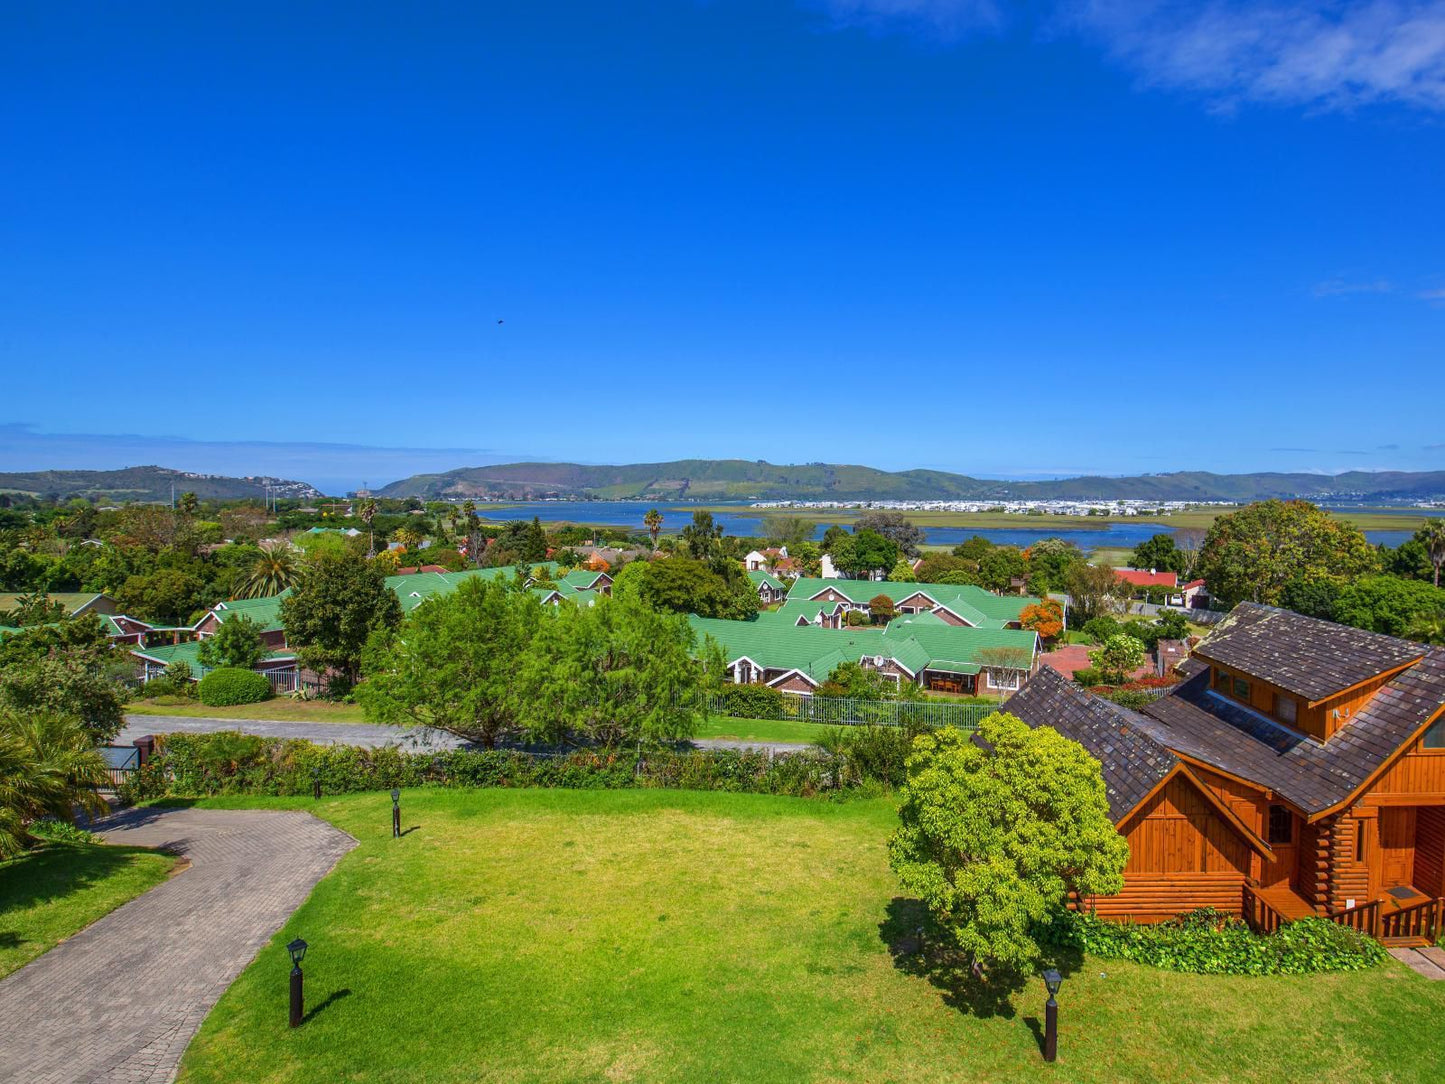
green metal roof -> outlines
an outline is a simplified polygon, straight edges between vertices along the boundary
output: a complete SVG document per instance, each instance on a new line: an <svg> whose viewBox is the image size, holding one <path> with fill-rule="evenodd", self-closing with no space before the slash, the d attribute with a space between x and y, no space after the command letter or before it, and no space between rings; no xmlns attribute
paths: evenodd
<svg viewBox="0 0 1445 1084"><path fill-rule="evenodd" d="M64 607L67 615L71 615L100 599L109 597L101 592L51 592L46 595L51 603L60 602ZM32 593L24 592L0 592L0 611L18 608L21 598L32 597Z"/></svg>
<svg viewBox="0 0 1445 1084"><path fill-rule="evenodd" d="M837 579L801 578L792 585L788 599L809 599L831 588L858 605L866 605L875 597L883 595L898 603L920 592L977 628L999 628L1016 621L1024 608L1040 600L1031 597L995 595L975 585L960 585Z"/></svg>
<svg viewBox="0 0 1445 1084"><path fill-rule="evenodd" d="M762 570L749 570L746 575L756 587L766 584L773 589L779 591L784 590L784 584L777 578Z"/></svg>
<svg viewBox="0 0 1445 1084"><path fill-rule="evenodd" d="M261 632L281 631L282 627L280 613L281 601L291 593L289 589L279 595L248 599L236 599L217 604L211 611L218 622L224 624L227 620L240 616L245 616L258 625Z"/></svg>
<svg viewBox="0 0 1445 1084"><path fill-rule="evenodd" d="M198 678L209 670L199 662L198 655L201 641L192 641L180 644L149 647L136 647L131 649L131 654L165 665L180 661L186 662L191 668L194 676ZM288 651L268 652L264 657L263 663L282 663L293 662L296 657L294 652Z"/></svg>

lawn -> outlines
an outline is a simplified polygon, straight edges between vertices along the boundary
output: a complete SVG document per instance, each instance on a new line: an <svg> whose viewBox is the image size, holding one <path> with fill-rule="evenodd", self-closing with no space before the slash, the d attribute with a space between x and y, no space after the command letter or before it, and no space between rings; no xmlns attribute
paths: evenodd
<svg viewBox="0 0 1445 1084"><path fill-rule="evenodd" d="M175 864L174 858L141 848L80 844L45 844L41 849L0 863L0 978L14 971L124 903L163 881Z"/></svg>
<svg viewBox="0 0 1445 1084"><path fill-rule="evenodd" d="M887 867L885 844L896 817L888 800L841 803L751 795L663 791L427 791L402 795L403 838L389 839L389 801L384 794L307 801L213 800L212 805L301 805L329 818L360 841L220 1001L186 1054L180 1079L188 1084L288 1082L768 1081L1437 1081L1445 1054L1445 1035L1429 1024L1445 1011L1445 990L1393 963L1354 975L1256 979L1187 976L1089 958L1068 970L1061 999L1060 1061L1050 1068L1040 1062L1036 1036L1044 992L1035 982L998 1011L970 1010L891 952L915 920ZM287 940L306 938L307 1021L296 1031L286 1029Z"/></svg>
<svg viewBox="0 0 1445 1084"><path fill-rule="evenodd" d="M696 738L714 738L745 741L774 742L795 742L812 743L817 741L821 731L827 728L822 724L806 722L744 719L721 716L710 716L697 732Z"/></svg>
<svg viewBox="0 0 1445 1084"><path fill-rule="evenodd" d="M317 700L304 701L281 697L253 704L219 707L211 707L192 699L175 697L161 697L131 701L126 707L126 713L200 718L308 722L361 723L366 721L360 705Z"/></svg>

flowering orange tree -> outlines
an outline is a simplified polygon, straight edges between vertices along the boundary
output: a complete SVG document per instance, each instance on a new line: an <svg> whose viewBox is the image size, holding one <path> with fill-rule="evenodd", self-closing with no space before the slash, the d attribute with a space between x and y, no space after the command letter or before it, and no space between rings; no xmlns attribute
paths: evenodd
<svg viewBox="0 0 1445 1084"><path fill-rule="evenodd" d="M1039 603L1025 607L1020 613L1020 622L1023 628L1035 631L1042 639L1049 640L1056 638L1062 633L1064 626L1064 617L1061 603L1051 598L1045 598Z"/></svg>

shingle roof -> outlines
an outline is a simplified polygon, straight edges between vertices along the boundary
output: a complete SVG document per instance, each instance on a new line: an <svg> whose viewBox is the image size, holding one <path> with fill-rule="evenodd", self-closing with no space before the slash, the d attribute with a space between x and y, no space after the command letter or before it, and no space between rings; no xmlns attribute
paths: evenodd
<svg viewBox="0 0 1445 1084"><path fill-rule="evenodd" d="M1408 641L1309 617L1264 605L1245 602L1238 605L1194 651L1198 656L1241 671L1313 701L1323 700L1355 685L1420 658L1425 649Z"/></svg>
<svg viewBox="0 0 1445 1084"><path fill-rule="evenodd" d="M1312 740L1208 690L1208 673L1199 673L1181 685L1174 693L1146 705L1143 711L1150 735L1180 753L1265 786L1310 815L1320 813L1345 801L1418 730L1445 708L1445 648L1429 648L1421 662L1393 679L1326 742Z"/></svg>
<svg viewBox="0 0 1445 1084"><path fill-rule="evenodd" d="M1117 823L1132 810L1178 765L1178 758L1145 731L1137 714L1079 689L1053 669L1042 668L1002 706L1004 711L1014 714L1032 727L1048 726L1081 745L1100 762L1112 819Z"/></svg>

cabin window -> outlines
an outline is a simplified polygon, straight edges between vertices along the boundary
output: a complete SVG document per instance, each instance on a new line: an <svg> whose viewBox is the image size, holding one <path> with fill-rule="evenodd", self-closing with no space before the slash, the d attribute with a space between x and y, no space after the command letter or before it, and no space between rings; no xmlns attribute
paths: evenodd
<svg viewBox="0 0 1445 1084"><path fill-rule="evenodd" d="M1268 812L1267 841L1272 845L1289 845L1292 841L1293 816L1286 807L1279 805L1270 805Z"/></svg>
<svg viewBox="0 0 1445 1084"><path fill-rule="evenodd" d="M1216 667L1213 672L1213 683L1215 688L1223 688L1227 689L1229 681L1228 673Z"/></svg>
<svg viewBox="0 0 1445 1084"><path fill-rule="evenodd" d="M1235 677L1232 683L1232 691L1234 698L1246 703L1250 702L1250 684L1246 679Z"/></svg>
<svg viewBox="0 0 1445 1084"><path fill-rule="evenodd" d="M1368 821L1358 818L1355 822L1354 857L1354 861L1363 865L1366 861L1366 845L1368 829Z"/></svg>
<svg viewBox="0 0 1445 1084"><path fill-rule="evenodd" d="M1275 700L1275 713L1280 720L1290 724L1295 724L1297 716L1297 709L1296 702L1293 698L1276 695Z"/></svg>
<svg viewBox="0 0 1445 1084"><path fill-rule="evenodd" d="M1421 747L1425 749L1445 749L1445 715L1427 728L1421 740Z"/></svg>

